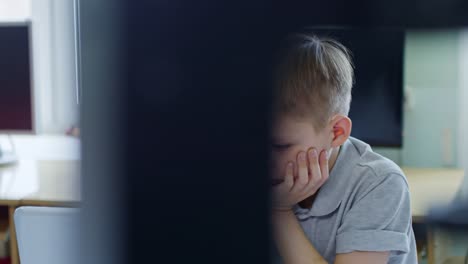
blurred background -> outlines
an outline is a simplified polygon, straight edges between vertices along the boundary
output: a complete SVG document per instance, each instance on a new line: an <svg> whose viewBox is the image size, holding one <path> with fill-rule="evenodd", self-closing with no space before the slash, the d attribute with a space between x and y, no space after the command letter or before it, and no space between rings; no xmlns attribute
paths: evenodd
<svg viewBox="0 0 468 264"><path fill-rule="evenodd" d="M81 144L79 138L79 96L77 88L77 54L75 3L71 1L39 1L21 0L17 1L4 0L0 2L0 242L0 263L19 263L18 243L23 248L22 263L34 262L41 263L35 252L41 252L47 255L59 250L75 259L67 248L76 247L78 238L75 234L79 224L68 221L67 227L68 231L63 231L56 222L41 221L42 217L28 215L25 223L20 218L20 225L15 226L15 208L26 206L54 207L58 208L78 206L81 199L81 181L80 174ZM54 242L56 233L67 238L61 243ZM51 245L52 250L41 246L42 241ZM46 226L56 226L51 231ZM52 253L53 260L59 255Z"/></svg>
<svg viewBox="0 0 468 264"><path fill-rule="evenodd" d="M368 1L287 4L251 3L245 7L239 4L144 1L38 0L0 0L0 263L31 263L43 258L61 263L111 263L169 259L171 263L202 259L207 263L268 263L269 234L266 137L268 133L269 79L275 46L286 34L307 28L317 33L337 38L352 51L357 70L350 116L353 121L353 135L371 144L375 151L389 158L402 167L410 183L413 220L420 263L465 263L468 247L468 219L464 205L468 204L468 181L465 176L468 160L468 9L465 1L397 1L391 4ZM75 221L64 220L78 217L63 210L60 227L78 232L49 229L58 218L47 210L39 214L46 220L16 227L15 210L24 206L63 208L80 208L81 230ZM430 210L437 207L457 209L438 212L435 222ZM76 248L75 252L58 250L58 244ZM20 217L37 220L37 210ZM58 230L61 236L51 242L47 237ZM65 242L77 240L80 233L82 245ZM41 244L33 238L43 237Z"/></svg>

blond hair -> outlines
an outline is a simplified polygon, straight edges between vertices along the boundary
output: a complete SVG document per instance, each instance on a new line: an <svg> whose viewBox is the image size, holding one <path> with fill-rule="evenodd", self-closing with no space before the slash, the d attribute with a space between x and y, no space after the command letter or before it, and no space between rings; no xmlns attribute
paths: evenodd
<svg viewBox="0 0 468 264"><path fill-rule="evenodd" d="M321 130L332 116L338 114L348 115L350 106L354 71L350 53L347 48L337 41L329 38L321 38L315 35L303 34L294 34L287 39L287 46L281 55L275 76L274 113L291 114L299 118L310 118L316 130Z"/></svg>

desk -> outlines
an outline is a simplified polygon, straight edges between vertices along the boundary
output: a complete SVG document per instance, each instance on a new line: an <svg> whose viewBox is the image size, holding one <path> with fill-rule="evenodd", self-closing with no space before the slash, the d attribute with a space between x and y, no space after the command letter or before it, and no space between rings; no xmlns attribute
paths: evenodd
<svg viewBox="0 0 468 264"><path fill-rule="evenodd" d="M81 199L80 158L80 143L78 139L66 136L33 136L14 136L13 140L19 160L16 164L0 167L0 208L8 207L8 213L7 219L0 219L0 232L7 232L1 228L9 228L11 237L10 246L12 264L18 264L19 262L13 216L15 209L20 206L30 205L33 206L78 206Z"/></svg>
<svg viewBox="0 0 468 264"><path fill-rule="evenodd" d="M407 168L403 168L409 184L411 197L411 207L413 219L413 222L423 222L429 209L433 206L448 204L453 200L462 184L464 177L464 171L460 169L427 169Z"/></svg>
<svg viewBox="0 0 468 264"><path fill-rule="evenodd" d="M403 168L409 184L411 197L411 206L413 223L423 224L429 209L434 206L450 204L454 199L463 182L464 176L464 171L460 169L427 169ZM429 264L436 263L437 256L435 244L437 234L434 232L434 228L430 226L427 226L427 258Z"/></svg>

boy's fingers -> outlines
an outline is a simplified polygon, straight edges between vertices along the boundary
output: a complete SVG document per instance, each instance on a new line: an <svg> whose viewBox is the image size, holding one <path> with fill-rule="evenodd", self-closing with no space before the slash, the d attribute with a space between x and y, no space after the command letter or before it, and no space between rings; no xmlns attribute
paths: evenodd
<svg viewBox="0 0 468 264"><path fill-rule="evenodd" d="M290 191L292 188L294 184L294 165L292 162L288 162L286 170L285 180L284 181L285 186L287 189L287 191Z"/></svg>
<svg viewBox="0 0 468 264"><path fill-rule="evenodd" d="M307 162L306 153L302 150L297 156L297 160L298 176L293 188L294 192L296 190L301 190L308 182L309 181L308 177L308 173Z"/></svg>
<svg viewBox="0 0 468 264"><path fill-rule="evenodd" d="M313 148L309 150L309 162L310 180L310 184L315 185L319 183L322 177L321 170L319 163L319 156L316 150L316 149Z"/></svg>
<svg viewBox="0 0 468 264"><path fill-rule="evenodd" d="M328 157L327 152L326 150L323 150L320 155L320 160L321 174L322 178L321 179L321 183L323 183L328 179L329 175Z"/></svg>

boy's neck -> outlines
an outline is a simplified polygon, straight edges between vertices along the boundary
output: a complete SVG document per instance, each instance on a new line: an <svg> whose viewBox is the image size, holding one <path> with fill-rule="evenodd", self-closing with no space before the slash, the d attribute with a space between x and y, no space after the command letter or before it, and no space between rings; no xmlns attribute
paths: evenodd
<svg viewBox="0 0 468 264"><path fill-rule="evenodd" d="M339 154L340 150L341 147L336 147L338 148L333 148L332 150L332 154L330 155L329 162L329 171L330 173L332 169L335 164Z"/></svg>

